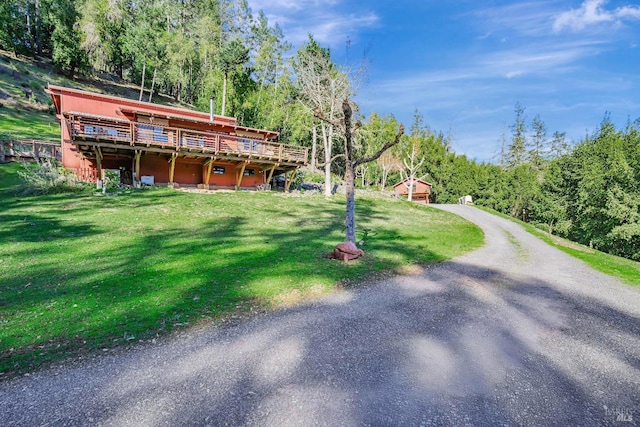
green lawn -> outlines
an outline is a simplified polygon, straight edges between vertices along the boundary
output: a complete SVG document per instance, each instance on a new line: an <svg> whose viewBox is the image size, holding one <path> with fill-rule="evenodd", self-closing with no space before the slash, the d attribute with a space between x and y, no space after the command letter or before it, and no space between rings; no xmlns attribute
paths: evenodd
<svg viewBox="0 0 640 427"><path fill-rule="evenodd" d="M72 79L57 73L51 63L47 61L37 61L32 58L17 56L0 49L0 138L29 139L52 142L60 142L60 126L56 119L51 98L44 90L50 84L59 85L134 99L138 99L138 92L139 88L114 76L104 75L86 76L80 79ZM154 94L154 103L175 105L185 107L171 98L160 94ZM26 97L25 90L31 90L33 95L30 99Z"/></svg>
<svg viewBox="0 0 640 427"><path fill-rule="evenodd" d="M296 198L273 193L244 193L190 194L168 189L149 189L113 196L73 195L62 194L33 197L11 196L19 164L0 165L0 371L4 377L36 368L51 361L152 337L179 327L264 307L276 306L331 290L337 286L358 284L368 276L414 264L442 261L483 245L483 234L477 227L451 214L398 201L370 198L357 200L358 238L364 238L365 258L348 264L323 258L343 238L344 202L341 196L328 201L323 196Z"/></svg>
<svg viewBox="0 0 640 427"><path fill-rule="evenodd" d="M40 141L53 142L60 142L60 126L55 120L55 116L39 111L32 111L15 108L4 107L0 109L0 138L6 137L18 139L35 139Z"/></svg>
<svg viewBox="0 0 640 427"><path fill-rule="evenodd" d="M640 263L627 259L598 251L557 236L552 235L537 228L531 224L519 220L488 208L476 206L483 210L510 220L523 226L526 231L538 237L547 243L578 259L582 260L593 268L606 274L613 276L630 285L636 286L640 286Z"/></svg>

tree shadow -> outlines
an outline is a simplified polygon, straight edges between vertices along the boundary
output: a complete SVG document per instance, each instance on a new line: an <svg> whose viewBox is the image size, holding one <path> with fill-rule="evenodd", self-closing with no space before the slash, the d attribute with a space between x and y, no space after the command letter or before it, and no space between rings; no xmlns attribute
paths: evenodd
<svg viewBox="0 0 640 427"><path fill-rule="evenodd" d="M9 360L20 360L33 367L76 352L84 354L136 340L152 338L176 328L197 323L203 318L231 316L250 305L261 311L275 292L283 292L274 283L312 275L314 279L305 281L307 287L346 280L362 280L363 275L381 268L374 255L367 255L363 261L347 264L324 259L323 254L331 250L334 243L327 244L327 236L342 240L344 209L340 204L331 204L315 209L313 219L301 212L292 212L276 204L270 208L269 215L285 215L295 232L264 227L261 235L249 236L254 245L243 247L236 242L246 240L248 217L227 212L195 230L185 226L168 229L131 230L126 247L115 245L76 249L75 237L108 238L113 231L95 222L82 221L84 210L96 208L106 213L110 205L127 207L132 218L168 198L177 197L170 192L151 192L141 198L136 194L110 198L63 198L56 196L37 198L45 208L29 214L30 200L16 199L1 212L5 224L0 230L0 238L17 243L55 242L53 246L40 247L28 266L10 275L0 275L0 303L5 319L28 311L34 314L21 331L0 333L2 351L0 361L9 375L14 368L7 365ZM367 251L372 254L384 250L398 254L399 258L412 259L417 249L410 245L395 245L392 233L384 232L367 240ZM375 218L386 219L385 214L372 203L361 203L358 211L363 227ZM16 245L15 257L28 258L34 245ZM48 260L58 252L67 254L68 264L62 266ZM294 282L287 285L292 293L305 292L305 288ZM26 343L20 337L25 332L39 337L36 341ZM443 257L420 248L423 254L434 259ZM401 265L387 262L385 269ZM302 221L308 221L304 227L295 227Z"/></svg>
<svg viewBox="0 0 640 427"><path fill-rule="evenodd" d="M399 276L362 289L337 292L312 303L220 327L210 326L168 339L159 345L147 345L101 361L99 372L90 364L52 381L73 383L91 373L92 383L66 395L53 397L71 419L89 416L103 424L146 423L154 416L154 423L200 425L577 425L616 425L614 407L638 416L637 385L640 381L640 316L542 280L513 278L498 271L458 262L447 262L415 276ZM45 398L48 390L24 388L15 399L26 403L30 400L20 394ZM95 395L89 408L73 405L75 392ZM39 419L46 422L44 411Z"/></svg>

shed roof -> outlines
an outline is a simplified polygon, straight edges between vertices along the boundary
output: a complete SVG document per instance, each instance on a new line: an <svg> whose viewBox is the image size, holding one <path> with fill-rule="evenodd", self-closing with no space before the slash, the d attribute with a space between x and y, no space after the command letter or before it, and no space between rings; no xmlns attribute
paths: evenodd
<svg viewBox="0 0 640 427"><path fill-rule="evenodd" d="M432 184L427 182L423 180L414 178L413 181L417 183L421 183L430 186L428 187L432 187ZM410 180L411 180L411 178L407 178L394 185L394 189L395 188L401 185Z"/></svg>

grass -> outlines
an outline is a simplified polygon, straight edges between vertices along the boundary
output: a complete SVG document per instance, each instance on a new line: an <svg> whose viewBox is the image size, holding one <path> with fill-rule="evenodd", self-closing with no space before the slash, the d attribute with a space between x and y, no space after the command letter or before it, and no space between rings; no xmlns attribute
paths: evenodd
<svg viewBox="0 0 640 427"><path fill-rule="evenodd" d="M505 234L508 240L516 249L518 259L522 260L526 260L528 257L528 253L522 246L520 242L513 234L506 230L504 230L504 234Z"/></svg>
<svg viewBox="0 0 640 427"><path fill-rule="evenodd" d="M27 57L15 56L11 53L0 49L0 138L29 139L52 142L60 142L60 126L56 119L52 102L50 96L43 90L50 84L70 87L134 99L138 99L139 88L114 76L100 73L78 79L70 79L56 72L50 62L38 61ZM176 105L189 108L185 104L181 104L169 97L154 93L154 102L164 104ZM31 98L26 97L25 92L29 88L33 94Z"/></svg>
<svg viewBox="0 0 640 427"><path fill-rule="evenodd" d="M69 195L62 194L19 198L11 194L19 164L0 165L0 371L5 379L64 358L97 352L128 342L151 339L179 327L290 303L343 286L351 286L373 276L415 264L441 261L481 246L484 235L475 225L447 213L398 201L369 198L357 199L358 239L364 238L364 259L347 264L322 257L343 239L344 203L342 198L307 197L295 198L273 193L243 193L191 194L168 189L151 189L124 193L117 196Z"/></svg>
<svg viewBox="0 0 640 427"><path fill-rule="evenodd" d="M617 278L629 285L636 286L640 286L640 263L624 258L602 252L550 234L537 228L533 225L485 207L475 206L485 211L503 217L521 225L526 231L551 245L572 256L581 260L593 268L599 271Z"/></svg>

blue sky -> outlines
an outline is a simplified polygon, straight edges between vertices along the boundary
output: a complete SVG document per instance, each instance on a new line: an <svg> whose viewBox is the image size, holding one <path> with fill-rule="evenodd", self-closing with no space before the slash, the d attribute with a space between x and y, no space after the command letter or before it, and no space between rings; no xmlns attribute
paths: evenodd
<svg viewBox="0 0 640 427"><path fill-rule="evenodd" d="M360 89L357 100L364 113L393 114L408 127L412 124L414 109L420 110L430 128L447 133L451 130L455 151L481 161L495 161L503 132L507 132L515 117L514 108L518 101L524 108L528 123L538 114L547 126L549 137L555 131L566 132L568 140L576 142L596 130L607 112L618 127L640 117L640 3L631 0L521 1L455 1L267 0L248 0L253 12L263 10L271 23L277 22L296 49L304 42L310 32L324 46L330 47L334 61L341 65L358 65L365 49L370 62L367 81ZM352 45L347 55L347 39Z"/></svg>

